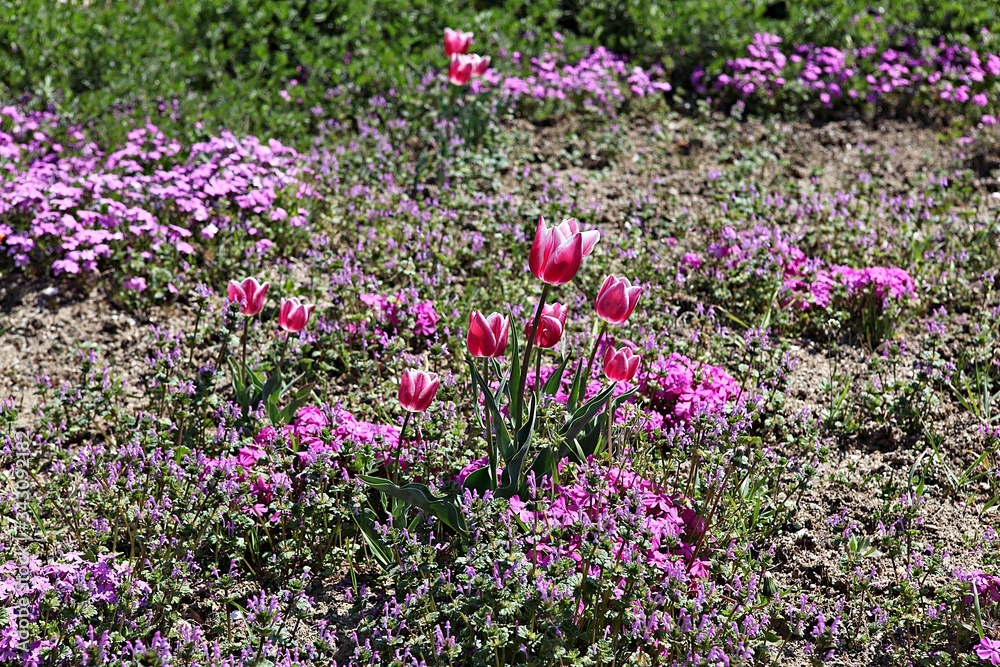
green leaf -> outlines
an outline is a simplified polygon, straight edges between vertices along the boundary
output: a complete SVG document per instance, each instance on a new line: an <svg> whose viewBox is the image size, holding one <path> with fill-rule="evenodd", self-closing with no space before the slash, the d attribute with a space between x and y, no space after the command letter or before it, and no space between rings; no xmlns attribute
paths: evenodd
<svg viewBox="0 0 1000 667"><path fill-rule="evenodd" d="M281 412L281 425L292 423L296 414L300 408L313 401L312 390L314 383L309 383L295 393L292 400L289 403Z"/></svg>
<svg viewBox="0 0 1000 667"><path fill-rule="evenodd" d="M569 356L565 357L560 365L547 380L543 388L544 395L555 396L561 385L563 376L569 360Z"/></svg>
<svg viewBox="0 0 1000 667"><path fill-rule="evenodd" d="M276 394L279 399L283 388L280 369L275 369L273 373L266 380L261 389L261 398L264 403L269 403L272 396Z"/></svg>
<svg viewBox="0 0 1000 667"><path fill-rule="evenodd" d="M599 447L603 442L601 437L605 429L602 425L600 420L596 420L590 428L583 434L575 439L575 443L578 445L580 453L584 456L580 463L585 461L587 457L592 456L602 451Z"/></svg>
<svg viewBox="0 0 1000 667"><path fill-rule="evenodd" d="M492 416L493 424L493 431L497 440L497 445L502 457L505 461L513 455L513 447L511 443L511 437L501 412L496 402L496 398L490 389L486 381L481 375L474 362L470 360L469 365L474 380L480 387L483 392L487 408Z"/></svg>
<svg viewBox="0 0 1000 667"><path fill-rule="evenodd" d="M359 515L355 516L355 520L367 545L376 559L383 568L386 568L393 564L394 560L391 549L387 546L382 538L375 529L374 525L377 519L375 512L369 508L363 508Z"/></svg>
<svg viewBox="0 0 1000 667"><path fill-rule="evenodd" d="M262 373L248 368L247 371L253 387L258 395L262 394L267 377Z"/></svg>
<svg viewBox="0 0 1000 667"><path fill-rule="evenodd" d="M585 404L575 411L570 419L566 423L561 430L562 434L567 442L571 442L579 434L604 406L612 396L615 388L615 383L609 383L604 389Z"/></svg>
<svg viewBox="0 0 1000 667"><path fill-rule="evenodd" d="M464 482L463 487L480 493L484 493L490 489L490 475L489 464L481 468L476 470L468 475Z"/></svg>
<svg viewBox="0 0 1000 667"><path fill-rule="evenodd" d="M537 401L533 394L529 404L528 419L519 432L517 440L520 446L515 454L505 461L505 466L502 477L502 485L496 492L497 497L509 498L521 492L521 471L530 446L536 414Z"/></svg>
<svg viewBox="0 0 1000 667"><path fill-rule="evenodd" d="M233 380L233 384L234 390L238 397L244 396L246 388L245 381L243 377L242 370L234 359L233 357L228 357L227 362L229 366Z"/></svg>
<svg viewBox="0 0 1000 667"><path fill-rule="evenodd" d="M612 412L622 405L622 404L633 396L634 396L638 389L638 387L632 387L621 394L613 398L612 403L613 408Z"/></svg>
<svg viewBox="0 0 1000 667"><path fill-rule="evenodd" d="M554 450L550 445L542 448L532 465L528 469L535 474L536 479L545 476L551 476L552 471L555 460Z"/></svg>
<svg viewBox="0 0 1000 667"><path fill-rule="evenodd" d="M985 515L988 511L1000 502L1000 494L995 495L986 502L980 512L981 517Z"/></svg>
<svg viewBox="0 0 1000 667"><path fill-rule="evenodd" d="M362 475L358 476L363 482L386 496L396 498L436 517L446 525L458 532L465 532L465 521L452 498L435 498L426 485L415 483L409 483L401 487L385 479Z"/></svg>
<svg viewBox="0 0 1000 667"><path fill-rule="evenodd" d="M509 354L507 355L510 361L509 386L511 391L516 391L520 386L521 371L520 364L520 346L516 326L509 326ZM515 322L513 315L508 312L508 318L509 322ZM513 405L513 397L508 395L509 404Z"/></svg>
<svg viewBox="0 0 1000 667"><path fill-rule="evenodd" d="M584 391L583 370L583 359L578 361L571 386L570 394L567 403L568 410L572 413L576 411L579 400Z"/></svg>
<svg viewBox="0 0 1000 667"><path fill-rule="evenodd" d="M269 420L274 427L279 427L284 425L284 414L279 403L279 398L276 394L272 394L269 400L264 403Z"/></svg>

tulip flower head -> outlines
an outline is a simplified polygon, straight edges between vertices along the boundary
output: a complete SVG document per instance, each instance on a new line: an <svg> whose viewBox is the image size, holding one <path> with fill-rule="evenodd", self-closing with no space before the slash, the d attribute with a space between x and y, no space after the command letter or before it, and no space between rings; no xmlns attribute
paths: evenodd
<svg viewBox="0 0 1000 667"><path fill-rule="evenodd" d="M472 57L473 61L473 76L478 77L482 76L488 68L491 60L489 56L479 56L473 53Z"/></svg>
<svg viewBox="0 0 1000 667"><path fill-rule="evenodd" d="M239 282L233 281L228 282L227 294L229 301L241 305L241 314L248 316L254 316L261 312L269 286L267 282L260 284L254 277L248 277Z"/></svg>
<svg viewBox="0 0 1000 667"><path fill-rule="evenodd" d="M445 28L444 35L444 47L446 57L450 58L454 55L467 53L473 41L473 33Z"/></svg>
<svg viewBox="0 0 1000 667"><path fill-rule="evenodd" d="M314 307L313 305L301 303L298 298L292 297L283 301L279 311L279 326L286 331L290 333L297 333L303 330L309 318Z"/></svg>
<svg viewBox="0 0 1000 667"><path fill-rule="evenodd" d="M407 368L402 375L398 392L398 399L402 407L406 410L413 413L421 413L427 410L434 398L440 384L437 374Z"/></svg>
<svg viewBox="0 0 1000 667"><path fill-rule="evenodd" d="M553 285L565 284L574 278L582 262L582 258L590 254L600 237L599 231L581 232L575 219L567 219L559 225L550 228L546 226L543 218L539 216L536 228L536 233L529 257L529 266L534 276L545 283Z"/></svg>
<svg viewBox="0 0 1000 667"><path fill-rule="evenodd" d="M459 86L466 85L472 77L480 76L484 73L488 66L490 61L490 57L482 57L476 54L458 54L451 57L449 69L449 80L451 84Z"/></svg>
<svg viewBox="0 0 1000 667"><path fill-rule="evenodd" d="M627 278L618 278L614 276L608 276L601 288L595 302L595 308L599 317L610 324L623 324L631 315L643 290L639 285L633 286Z"/></svg>
<svg viewBox="0 0 1000 667"><path fill-rule="evenodd" d="M467 346L471 355L475 357L488 357L495 358L503 355L507 347L509 323L507 317L497 312L485 317L478 311L471 311L467 339Z"/></svg>
<svg viewBox="0 0 1000 667"><path fill-rule="evenodd" d="M534 340L533 345L540 348L549 349L558 344L563 334L568 313L568 308L558 303L544 305ZM529 322L525 332L526 337L530 334L531 322Z"/></svg>
<svg viewBox="0 0 1000 667"><path fill-rule="evenodd" d="M611 380L617 382L624 382L631 381L635 374L639 366L641 359L641 355L635 354L627 347L622 347L619 351L609 346L605 352L603 363L603 369L606 376Z"/></svg>

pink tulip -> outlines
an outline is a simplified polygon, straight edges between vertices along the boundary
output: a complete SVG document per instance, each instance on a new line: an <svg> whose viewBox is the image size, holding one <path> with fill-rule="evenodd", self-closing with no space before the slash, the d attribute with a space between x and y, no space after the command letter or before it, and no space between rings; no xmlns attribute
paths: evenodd
<svg viewBox="0 0 1000 667"><path fill-rule="evenodd" d="M490 357L494 358L502 356L507 348L509 323L507 317L497 313L493 313L486 318L478 311L471 311L469 323L469 328L467 338L467 346L471 355L477 357Z"/></svg>
<svg viewBox="0 0 1000 667"><path fill-rule="evenodd" d="M449 81L454 85L462 86L468 83L471 78L481 76L486 70L490 62L490 58L480 56L476 54L458 54L451 57L449 69Z"/></svg>
<svg viewBox="0 0 1000 667"><path fill-rule="evenodd" d="M473 41L473 33L460 31L449 28L445 28L444 35L444 47L446 57L450 58L454 55L467 53Z"/></svg>
<svg viewBox="0 0 1000 667"><path fill-rule="evenodd" d="M476 77L482 76L488 68L490 61L490 56L480 56L473 54L473 76Z"/></svg>
<svg viewBox="0 0 1000 667"><path fill-rule="evenodd" d="M449 69L449 81L454 85L461 86L467 84L471 78L481 76L488 67L490 61L490 57L483 57L476 54L458 54L451 57Z"/></svg>
<svg viewBox="0 0 1000 667"><path fill-rule="evenodd" d="M269 286L267 282L260 284L254 277L247 277L240 282L232 281L228 282L227 294L229 301L241 304L241 314L248 316L254 316L261 312Z"/></svg>
<svg viewBox="0 0 1000 667"><path fill-rule="evenodd" d="M609 346L606 350L603 362L603 367L605 374L610 380L618 382L626 382L632 380L638 368L641 359L641 355L634 354L628 347L622 347L619 351Z"/></svg>
<svg viewBox="0 0 1000 667"><path fill-rule="evenodd" d="M623 324L631 315L643 290L639 285L633 286L627 278L618 278L614 276L608 276L601 288L595 302L595 308L600 318L611 324Z"/></svg>
<svg viewBox="0 0 1000 667"><path fill-rule="evenodd" d="M534 276L543 282L554 285L565 284L573 279L580 267L583 257L591 253L600 236L599 231L593 231L581 233L576 219L568 219L559 225L551 228L546 227L543 217L539 216L536 228L536 233L529 257L529 266Z"/></svg>
<svg viewBox="0 0 1000 667"><path fill-rule="evenodd" d="M472 77L474 68L471 59L467 56L458 54L451 57L449 69L449 82L454 85L461 86L467 84Z"/></svg>
<svg viewBox="0 0 1000 667"><path fill-rule="evenodd" d="M426 411L433 399L440 384L440 380L436 374L410 369L403 371L398 392L398 399L402 407L409 412L420 413Z"/></svg>
<svg viewBox="0 0 1000 667"><path fill-rule="evenodd" d="M292 297L283 301L280 307L279 314L279 326L286 331L292 333L296 333L300 332L304 329L314 307L313 305L301 303L298 298Z"/></svg>
<svg viewBox="0 0 1000 667"><path fill-rule="evenodd" d="M568 313L568 308L558 303L544 305L533 343L537 347L547 349L551 348L558 344L563 334ZM530 335L531 323L529 321L526 331L526 337Z"/></svg>
<svg viewBox="0 0 1000 667"><path fill-rule="evenodd" d="M584 257L589 256L593 250L600 238L600 232L596 230L585 232L581 232L578 221L574 218L570 218L565 220L556 227L565 237L574 234L580 234L582 238L582 253Z"/></svg>

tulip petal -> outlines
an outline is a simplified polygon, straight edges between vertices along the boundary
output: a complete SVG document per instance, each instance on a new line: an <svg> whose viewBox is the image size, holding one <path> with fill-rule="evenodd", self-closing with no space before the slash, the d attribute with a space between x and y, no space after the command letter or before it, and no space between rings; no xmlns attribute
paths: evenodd
<svg viewBox="0 0 1000 667"><path fill-rule="evenodd" d="M582 239L580 235L575 234L553 250L547 259L542 280L550 284L556 285L568 283L574 278L580 267L582 260Z"/></svg>
<svg viewBox="0 0 1000 667"><path fill-rule="evenodd" d="M549 231L545 226L543 217L539 215L534 239L529 256L529 267L532 273L537 279L542 280L543 270L547 256Z"/></svg>

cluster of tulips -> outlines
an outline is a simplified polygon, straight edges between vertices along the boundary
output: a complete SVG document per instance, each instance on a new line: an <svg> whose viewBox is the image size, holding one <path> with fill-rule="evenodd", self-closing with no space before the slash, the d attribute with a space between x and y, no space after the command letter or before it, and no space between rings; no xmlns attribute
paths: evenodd
<svg viewBox="0 0 1000 667"><path fill-rule="evenodd" d="M557 302L546 303L552 288L572 281L581 267L584 258L590 255L600 239L599 231L581 231L577 220L571 218L549 228L540 215L529 257L529 267L534 277L543 283L542 294L531 319L526 323L524 359L521 368L527 368L533 348L537 348L535 391L539 390L540 350L555 348L561 340L567 323L568 307ZM596 355L609 325L623 325L633 313L643 289L626 279L610 275L603 282L594 304L595 310L602 323L591 350L584 377L589 378ZM501 358L507 352L510 323L510 316L496 312L486 315L479 311L471 311L466 341L468 353L473 357L487 360ZM412 416L426 411L432 403L440 385L440 378L436 373L408 368L402 373L397 398L406 415L400 435L401 441ZM228 300L240 307L240 313L245 317L243 341L245 366L246 335L250 320L263 310L269 285L249 277L228 283ZM616 348L610 345L605 349L602 366L605 376L613 382L630 382L634 378L642 358L626 345ZM292 296L283 300L279 309L278 326L288 334L301 332L306 326L314 307ZM522 415L527 373L520 372L512 417L519 425ZM472 35L448 30L445 42L455 48L468 48Z"/></svg>
<svg viewBox="0 0 1000 667"><path fill-rule="evenodd" d="M449 83L458 86L466 85L472 78L481 76L488 68L490 61L489 57L468 53L473 41L473 33L446 28L444 34L444 48L446 57L449 58Z"/></svg>
<svg viewBox="0 0 1000 667"><path fill-rule="evenodd" d="M249 277L239 281L230 281L227 290L228 301L240 305L240 314L250 318L258 315L263 309L269 285L268 281L262 284L255 278ZM280 328L289 333L299 333L304 329L313 310L313 305L301 302L298 298L292 297L283 300L279 309L278 323Z"/></svg>
<svg viewBox="0 0 1000 667"><path fill-rule="evenodd" d="M227 288L227 299L240 308L239 313L244 316L243 329L241 340L241 362L239 367L232 366L234 387L244 407L250 407L250 396L246 392L256 374L250 372L247 362L247 341L251 320L262 312L270 283L260 283L255 277L247 277L240 281L230 281ZM276 372L280 373L280 369L288 342L289 336L300 332L304 329L315 306L301 301L297 298L292 297L283 300L279 308L278 325L284 332L281 355ZM267 398L262 391L261 398Z"/></svg>
<svg viewBox="0 0 1000 667"><path fill-rule="evenodd" d="M568 219L556 226L548 227L540 215L529 259L529 266L533 275L544 284L541 298L525 330L527 344L522 367L526 367L533 347L550 350L560 342L566 325L569 308L559 303L545 303L552 287L568 283L576 276L584 257L590 255L600 238L599 231L581 231L576 219ZM636 307L642 288L627 279L609 275L604 281L595 301L595 310L603 325L594 342L587 368L586 378L590 373L596 352L605 334L607 325L620 325L626 322ZM467 336L467 351L475 358L501 358L507 350L510 321L509 316L496 312L486 315L479 311L471 311ZM440 384L438 376L431 372L409 369L403 373L398 394L399 403L409 413L422 413L429 407ZM617 382L629 382L634 378L642 358L626 345L616 349L608 345L603 356L603 370L608 379ZM516 410L520 412L525 388L526 374L521 372Z"/></svg>

